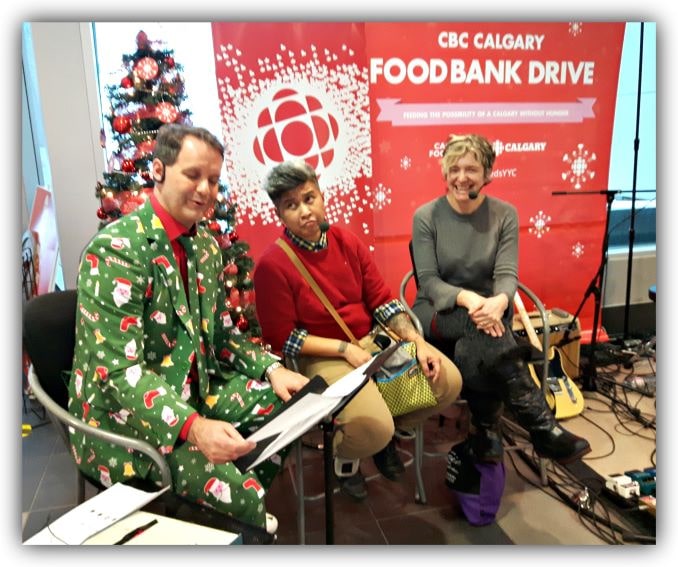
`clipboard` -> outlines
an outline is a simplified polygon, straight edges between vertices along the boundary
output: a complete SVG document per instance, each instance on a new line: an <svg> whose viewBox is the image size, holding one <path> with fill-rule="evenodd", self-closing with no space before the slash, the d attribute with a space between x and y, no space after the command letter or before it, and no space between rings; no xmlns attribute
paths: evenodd
<svg viewBox="0 0 678 567"><path fill-rule="evenodd" d="M327 418L336 416L353 398L374 374L379 371L382 365L395 351L400 343L394 343L361 366L356 368L330 386L321 376L316 375L289 401L267 417L261 426L247 438L256 442L256 446L252 451L232 462L241 473L247 472L299 438Z"/></svg>

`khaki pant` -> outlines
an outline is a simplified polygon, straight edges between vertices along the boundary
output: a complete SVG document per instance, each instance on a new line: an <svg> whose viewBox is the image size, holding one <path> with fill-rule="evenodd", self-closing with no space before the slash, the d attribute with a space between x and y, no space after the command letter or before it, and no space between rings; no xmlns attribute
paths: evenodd
<svg viewBox="0 0 678 567"><path fill-rule="evenodd" d="M375 454L385 447L394 435L395 427L411 427L440 412L454 402L459 396L462 384L460 372L451 360L432 346L441 356L441 370L437 381L431 384L433 392L438 402L437 406L421 409L395 418L395 422L374 382L370 380L357 394L338 416L334 443L335 455L345 459L353 459L364 458ZM318 375L322 376L331 385L354 368L342 358L310 357L299 357L299 371L309 378ZM360 340L361 347L370 352L377 352L381 349L373 343L373 335L369 334Z"/></svg>

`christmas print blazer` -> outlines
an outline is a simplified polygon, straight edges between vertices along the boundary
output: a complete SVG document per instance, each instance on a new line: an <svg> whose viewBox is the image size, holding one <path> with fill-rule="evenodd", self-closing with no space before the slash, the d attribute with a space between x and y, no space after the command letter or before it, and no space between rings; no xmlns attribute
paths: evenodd
<svg viewBox="0 0 678 567"><path fill-rule="evenodd" d="M205 227L199 226L193 239L193 251L188 250L189 284L195 287L200 310L190 309L170 242L160 220L148 201L135 211L112 223L97 233L83 253L79 270L75 354L69 385L69 412L93 426L139 438L157 447L165 454L172 452L183 423L203 401L209 404L208 388L211 375L227 380L240 374L258 380L275 358L242 336L232 322L227 308L221 252L215 240ZM106 484L134 476L146 477L152 461L139 454L71 432L71 450L76 461L84 473ZM196 385L187 379L195 356L200 379Z"/></svg>

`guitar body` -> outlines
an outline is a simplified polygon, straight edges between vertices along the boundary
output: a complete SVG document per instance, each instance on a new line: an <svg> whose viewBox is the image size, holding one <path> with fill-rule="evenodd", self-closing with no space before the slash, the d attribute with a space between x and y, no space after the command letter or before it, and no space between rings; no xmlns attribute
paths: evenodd
<svg viewBox="0 0 678 567"><path fill-rule="evenodd" d="M556 419L567 419L580 414L584 409L584 399L580 390L563 369L560 350L556 347L550 347L549 352L549 362L547 379L548 391L546 398L547 403L554 413ZM541 388L542 363L529 363L530 372L537 385Z"/></svg>
<svg viewBox="0 0 678 567"><path fill-rule="evenodd" d="M584 399L580 390L563 369L560 350L556 347L550 347L548 352L547 393L545 394L546 402L554 413L556 419L564 419L576 416L584 410ZM514 302L525 331L533 347L543 353L543 348L540 342L520 296L516 290ZM532 362L528 364L531 376L541 390L541 379L543 375L543 363Z"/></svg>

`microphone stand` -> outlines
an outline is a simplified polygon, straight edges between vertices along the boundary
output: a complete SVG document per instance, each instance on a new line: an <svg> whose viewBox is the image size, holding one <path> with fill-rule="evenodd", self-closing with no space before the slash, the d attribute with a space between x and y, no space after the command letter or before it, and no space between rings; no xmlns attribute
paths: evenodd
<svg viewBox="0 0 678 567"><path fill-rule="evenodd" d="M566 330L563 338L563 342L567 341L584 306L590 295L594 294L594 316L590 347L590 355L588 364L581 373L583 380L583 391L596 391L596 381L597 375L595 354L601 305L602 286L607 260L609 233L608 235L612 203L616 194L622 192L617 190L601 190L599 191L555 191L550 194L555 195L606 195L606 215L604 235L602 243L602 251L600 264L584 295L582 300Z"/></svg>
<svg viewBox="0 0 678 567"><path fill-rule="evenodd" d="M636 120L635 128L634 151L633 173L632 184L632 203L629 233L629 243L625 303L624 316L623 341L628 338L629 319L630 309L630 300L632 277L633 250L635 238L635 216L637 167L638 163L640 112L641 102L642 80L643 46L644 22L640 22L640 39L639 62L637 93Z"/></svg>

